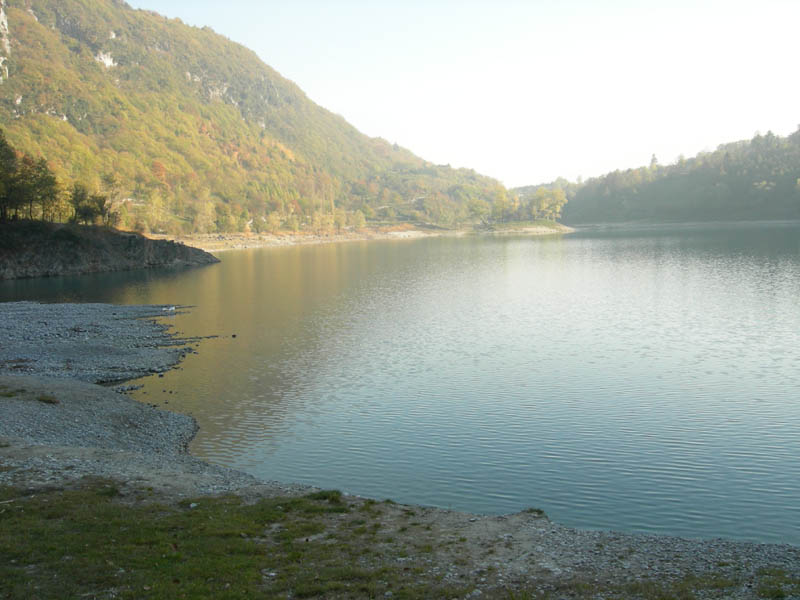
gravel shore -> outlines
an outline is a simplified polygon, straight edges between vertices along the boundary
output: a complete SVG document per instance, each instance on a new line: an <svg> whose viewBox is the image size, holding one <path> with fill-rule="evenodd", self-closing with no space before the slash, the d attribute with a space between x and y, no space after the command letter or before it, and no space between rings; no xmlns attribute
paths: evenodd
<svg viewBox="0 0 800 600"><path fill-rule="evenodd" d="M33 302L0 303L0 374L25 374L74 379L91 383L109 383L125 381L168 370L179 362L184 354L192 351L185 345L196 340L180 338L168 332L169 326L156 323L153 319L173 314L181 307L155 306L116 306L104 304L41 304Z"/></svg>
<svg viewBox="0 0 800 600"><path fill-rule="evenodd" d="M114 389L95 384L113 384L167 371L176 366L198 338L180 338L154 319L175 314L181 306L120 306L104 304L43 304L32 302L0 303L0 438L0 484L30 485L66 485L87 476L114 478L134 487L145 485L167 497L226 492L259 484L278 492L290 492L299 486L261 483L248 474L210 464L190 456L186 448L198 429L194 419L132 400L121 393L127 386Z"/></svg>
<svg viewBox="0 0 800 600"><path fill-rule="evenodd" d="M209 464L191 456L185 450L197 427L193 419L135 401L96 382L116 382L174 367L186 351L186 341L170 333L167 327L152 320L174 310L163 306L50 305L27 302L0 304L0 482L26 488L73 486L86 477L102 477L117 481L124 497L145 489L161 500L174 501L189 497L234 492L248 499L299 494L314 490L307 486L257 480L248 474ZM396 531L392 544L414 546L424 536L438 552L407 557L423 578L474 584L470 597L510 597L503 590L524 588L550 593L552 598L671 597L702 598L761 598L768 588L775 598L800 598L800 547L721 540L700 540L572 529L555 524L536 511L497 517L391 504L387 506L382 525ZM659 596L646 593L652 583L691 586L691 596ZM627 589L629 593L608 595L610 590ZM410 512L417 527L407 527Z"/></svg>

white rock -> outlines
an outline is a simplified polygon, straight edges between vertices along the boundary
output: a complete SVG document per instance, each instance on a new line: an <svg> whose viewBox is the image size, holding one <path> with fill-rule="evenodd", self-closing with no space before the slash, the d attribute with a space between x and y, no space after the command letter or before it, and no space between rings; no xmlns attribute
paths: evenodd
<svg viewBox="0 0 800 600"><path fill-rule="evenodd" d="M103 64L108 68L113 67L118 65L113 58L110 53L106 53L100 52L95 56L95 60Z"/></svg>

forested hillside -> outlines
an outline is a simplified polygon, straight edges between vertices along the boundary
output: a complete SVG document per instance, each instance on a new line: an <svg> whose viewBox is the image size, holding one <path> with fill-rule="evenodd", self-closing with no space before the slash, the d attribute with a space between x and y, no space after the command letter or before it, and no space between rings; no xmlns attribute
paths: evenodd
<svg viewBox="0 0 800 600"><path fill-rule="evenodd" d="M172 233L360 225L367 220L405 219L453 226L490 216L494 202L509 202L506 190L496 181L467 170L434 165L387 141L363 135L341 118L311 102L298 87L264 64L253 52L205 28L194 28L147 11L134 10L120 0L0 0L0 125L11 145L35 161L44 158L63 190L72 190L75 183L109 198L123 227ZM67 192L53 209L57 219L73 217Z"/></svg>
<svg viewBox="0 0 800 600"><path fill-rule="evenodd" d="M570 184L562 186L570 200L563 211L564 222L571 224L637 221L674 222L721 220L759 220L800 219L800 127L795 133L783 138L770 133L755 136L752 140L721 145L715 152L702 153L691 159L680 158L674 165L662 166L654 158L649 166L613 172L601 177L591 179L580 185Z"/></svg>

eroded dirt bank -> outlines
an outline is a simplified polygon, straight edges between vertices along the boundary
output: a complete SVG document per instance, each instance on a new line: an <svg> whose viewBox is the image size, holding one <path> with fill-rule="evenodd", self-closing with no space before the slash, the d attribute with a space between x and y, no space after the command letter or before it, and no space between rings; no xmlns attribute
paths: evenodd
<svg viewBox="0 0 800 600"><path fill-rule="evenodd" d="M35 222L0 223L0 279L11 279L79 275L91 273L159 268L180 268L212 264L220 261L215 257L202 250L169 240L153 240L138 234L105 228Z"/></svg>

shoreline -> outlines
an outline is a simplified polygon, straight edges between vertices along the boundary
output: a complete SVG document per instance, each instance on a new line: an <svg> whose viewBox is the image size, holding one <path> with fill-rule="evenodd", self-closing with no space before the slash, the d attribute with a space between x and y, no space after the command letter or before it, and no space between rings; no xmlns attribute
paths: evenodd
<svg viewBox="0 0 800 600"><path fill-rule="evenodd" d="M82 275L86 274L145 269L175 269L201 266L217 263L219 259L199 249L165 240L150 239L137 233L119 231L108 227L53 223L27 220L0 223L0 280L9 280Z"/></svg>
<svg viewBox="0 0 800 600"><path fill-rule="evenodd" d="M175 368L196 338L183 339L155 320L173 307L20 303L0 303L0 313L11 326L0 333L0 487L13 485L39 494L55 488L80 488L89 477L116 481L122 502L160 501L173 505L189 498L234 494L251 503L263 498L291 498L319 490L302 484L263 481L242 472L208 463L188 454L187 446L197 427L193 418L142 403L97 384ZM598 598L629 589L616 597L651 597L629 591L654 582L661 586L685 586L690 581L702 597L759 598L758 588L777 570L786 575L786 589L800 582L800 547L716 539L694 539L569 528L552 522L535 508L511 515L487 516L430 507L381 503L378 526L392 535L374 543L381 546L383 561L412 565L419 580L466 584L473 591L461 597L509 597L507 590L534 590L536 594L554 592L565 598ZM374 501L346 494L343 500L355 511L373 510ZM341 525L338 515L330 515L324 523L333 530Z"/></svg>
<svg viewBox="0 0 800 600"><path fill-rule="evenodd" d="M792 219L785 219L781 220L724 220L702 221L677 221L673 222L663 221L649 221L645 220L637 221L577 223L570 227L575 231L588 232L638 231L681 230L730 229L763 228L768 227L793 227L800 226L800 220Z"/></svg>
<svg viewBox="0 0 800 600"><path fill-rule="evenodd" d="M555 222L551 225L539 225L512 227L494 230L479 231L464 229L449 230L443 229L426 229L404 226L364 229L356 231L346 231L334 234L317 234L309 232L247 233L226 233L192 234L174 236L166 234L147 234L153 240L170 240L208 252L215 253L232 250L355 242L382 240L407 240L434 237L458 237L478 235L519 235L536 236L561 235L575 232L574 228Z"/></svg>

